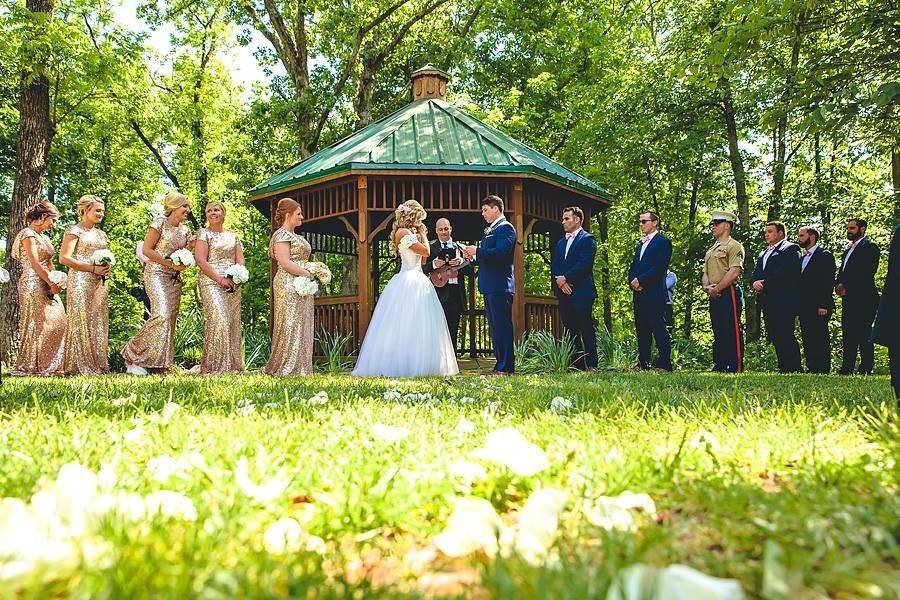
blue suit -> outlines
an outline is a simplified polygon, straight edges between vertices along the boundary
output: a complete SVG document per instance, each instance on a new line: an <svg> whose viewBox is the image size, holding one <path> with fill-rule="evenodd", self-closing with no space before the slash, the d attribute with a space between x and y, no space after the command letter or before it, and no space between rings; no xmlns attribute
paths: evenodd
<svg viewBox="0 0 900 600"><path fill-rule="evenodd" d="M799 346L795 334L795 324L798 311L798 302L800 294L801 269L800 246L782 239L775 247L763 266L763 258L767 250L759 255L755 269L751 276L751 282L763 281L764 289L758 295L762 307L768 340L775 348L779 370L783 373L801 372L801 359Z"/></svg>
<svg viewBox="0 0 900 600"><path fill-rule="evenodd" d="M652 238L641 256L642 243L637 244L628 276L629 283L636 278L643 289L639 292L633 292L633 302L638 349L638 366L642 369L649 369L651 365L651 340L655 339L658 355L656 367L672 371L671 354L671 341L665 317L668 294L666 283L666 275L672 255L672 246L670 241L658 232Z"/></svg>
<svg viewBox="0 0 900 600"><path fill-rule="evenodd" d="M479 267L477 278L478 288L485 300L485 311L489 326L496 363L495 370L510 374L514 372L514 334L512 320L512 308L514 287L513 278L513 259L516 240L515 226L502 217L492 224L490 232L485 234L477 249L476 260Z"/></svg>
<svg viewBox="0 0 900 600"><path fill-rule="evenodd" d="M595 237L582 229L574 237L567 253L568 238L563 237L558 243L551 264L551 273L554 278L554 288L558 299L561 319L565 330L575 341L577 352L573 365L577 368L597 368L598 364L596 333L592 311L593 303L597 295L593 274L593 268L597 247ZM564 276L572 289L572 294L565 294L555 284L555 279L559 276Z"/></svg>

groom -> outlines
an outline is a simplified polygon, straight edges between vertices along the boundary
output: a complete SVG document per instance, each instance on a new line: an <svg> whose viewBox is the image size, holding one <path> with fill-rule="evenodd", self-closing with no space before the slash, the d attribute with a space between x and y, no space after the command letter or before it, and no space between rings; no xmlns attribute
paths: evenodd
<svg viewBox="0 0 900 600"><path fill-rule="evenodd" d="M514 338L511 312L512 308L514 287L513 278L513 257L516 240L515 227L503 216L504 207L503 200L495 195L490 195L481 200L481 209L483 217L489 225L479 246L467 246L463 254L468 260L479 263L478 276L478 288L484 298L486 314L489 326L496 363L494 369L483 373L485 375L508 375L514 373Z"/></svg>

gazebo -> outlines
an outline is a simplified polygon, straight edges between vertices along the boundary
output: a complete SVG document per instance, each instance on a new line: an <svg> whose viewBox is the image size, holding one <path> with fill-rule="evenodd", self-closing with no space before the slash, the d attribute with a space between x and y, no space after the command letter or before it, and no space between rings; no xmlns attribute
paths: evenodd
<svg viewBox="0 0 900 600"><path fill-rule="evenodd" d="M517 337L532 330L548 330L561 334L557 302L547 291L525 294L525 253L535 253L548 263L562 232L559 221L563 207L577 205L585 212L584 228L589 229L592 216L609 206L611 199L605 189L446 102L447 73L428 65L412 73L412 102L394 113L358 131L257 185L249 193L252 204L271 219L278 199L289 196L301 204L305 217L301 233L309 240L316 254L342 255L347 267L341 292L315 298L316 328L348 337L357 349L364 336L379 292L382 275L392 264L387 242L394 210L401 201L415 197L428 212L429 231L440 216L451 219L455 241L479 241L485 224L480 213L480 199L491 193L504 199L507 217L518 231L514 259L516 288L512 316ZM469 310L461 325L460 350L473 357L492 351L484 312L476 308L474 282L468 282Z"/></svg>

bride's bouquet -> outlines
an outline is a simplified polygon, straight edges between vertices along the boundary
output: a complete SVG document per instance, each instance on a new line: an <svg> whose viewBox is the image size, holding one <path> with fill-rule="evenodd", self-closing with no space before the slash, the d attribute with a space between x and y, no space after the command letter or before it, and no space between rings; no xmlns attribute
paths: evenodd
<svg viewBox="0 0 900 600"><path fill-rule="evenodd" d="M302 275L294 278L290 285L297 294L301 296L311 296L318 292L319 286L315 279Z"/></svg>
<svg viewBox="0 0 900 600"><path fill-rule="evenodd" d="M234 264L227 268L224 273L224 277L231 280L236 286L244 285L249 279L249 272L244 265Z"/></svg>
<svg viewBox="0 0 900 600"><path fill-rule="evenodd" d="M326 264L321 262L307 262L305 267L309 272L311 277L313 278L323 285L329 284L332 278L332 273Z"/></svg>
<svg viewBox="0 0 900 600"><path fill-rule="evenodd" d="M109 249L98 249L92 255L91 260L94 265L108 265L111 267L117 263L114 255ZM101 276L101 280L104 284L106 281L106 276Z"/></svg>

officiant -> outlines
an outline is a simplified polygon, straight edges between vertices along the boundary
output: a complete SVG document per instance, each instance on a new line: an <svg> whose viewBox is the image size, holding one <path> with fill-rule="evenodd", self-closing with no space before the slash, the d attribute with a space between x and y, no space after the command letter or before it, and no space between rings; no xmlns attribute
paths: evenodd
<svg viewBox="0 0 900 600"><path fill-rule="evenodd" d="M455 351L458 351L457 341L461 314L467 309L467 300L465 284L465 277L473 274L473 266L463 259L461 246L452 240L452 227L449 219L441 218L436 221L435 229L438 239L430 243L430 254L423 268L423 272L431 278L442 306Z"/></svg>

